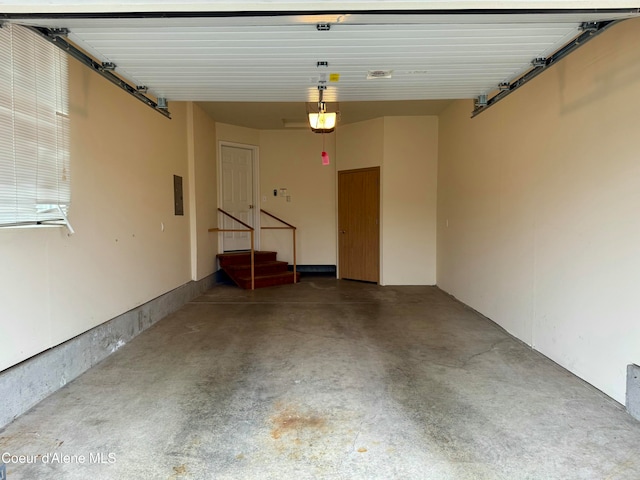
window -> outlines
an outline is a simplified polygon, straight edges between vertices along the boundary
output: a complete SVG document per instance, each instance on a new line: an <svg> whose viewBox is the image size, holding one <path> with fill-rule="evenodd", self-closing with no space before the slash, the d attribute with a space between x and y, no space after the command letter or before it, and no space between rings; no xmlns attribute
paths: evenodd
<svg viewBox="0 0 640 480"><path fill-rule="evenodd" d="M67 58L65 53L27 28L15 25L5 24L0 27L0 226L23 226L68 225L67 217L70 201L68 86Z"/></svg>

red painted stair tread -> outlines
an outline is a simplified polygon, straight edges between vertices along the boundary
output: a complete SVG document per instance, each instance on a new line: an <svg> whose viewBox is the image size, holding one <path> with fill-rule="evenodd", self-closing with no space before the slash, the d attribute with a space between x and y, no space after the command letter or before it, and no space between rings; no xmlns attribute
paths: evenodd
<svg viewBox="0 0 640 480"><path fill-rule="evenodd" d="M255 288L260 288L284 284L297 283L301 277L299 273L294 277L294 273L288 270L288 263L276 260L277 256L277 252L259 251L254 251L254 280ZM240 287L246 289L251 289L251 267L250 252L231 252L217 255L222 270Z"/></svg>

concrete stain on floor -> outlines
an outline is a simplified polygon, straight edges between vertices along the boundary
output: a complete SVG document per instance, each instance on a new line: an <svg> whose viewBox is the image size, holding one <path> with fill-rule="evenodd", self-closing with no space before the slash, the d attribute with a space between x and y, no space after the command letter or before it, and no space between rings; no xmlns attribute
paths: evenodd
<svg viewBox="0 0 640 480"><path fill-rule="evenodd" d="M279 402L276 407L278 411L270 420L272 426L271 431L271 437L277 441L284 437L293 437L297 444L300 444L300 438L313 434L326 432L326 419L313 413L305 412L301 412L301 407L292 405L286 405L283 408Z"/></svg>
<svg viewBox="0 0 640 480"><path fill-rule="evenodd" d="M178 466L173 467L174 474L170 477L171 480L175 480L179 478L179 477L183 477L187 475L188 471L186 465L183 464Z"/></svg>
<svg viewBox="0 0 640 480"><path fill-rule="evenodd" d="M247 292L228 285L217 286L157 324L0 431L0 453L34 456L34 463L7 463L7 480L109 480L118 478L176 480L297 479L341 480L414 479L443 480L640 480L640 423L629 416L620 405L506 334L501 329L434 287L386 287L314 276L297 284ZM46 453L108 460L82 463L42 462Z"/></svg>

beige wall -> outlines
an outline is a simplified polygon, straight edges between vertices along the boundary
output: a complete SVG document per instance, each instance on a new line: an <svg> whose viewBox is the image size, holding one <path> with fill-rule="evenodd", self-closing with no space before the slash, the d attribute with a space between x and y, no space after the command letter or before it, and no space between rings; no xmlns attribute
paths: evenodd
<svg viewBox="0 0 640 480"><path fill-rule="evenodd" d="M626 365L632 363L640 364L640 334L637 290L640 283L640 222L637 209L640 204L640 163L638 159L637 133L640 126L640 53L636 47L640 41L640 22L634 19L612 28L505 100L470 121L471 101L457 101L441 116L438 191L438 285L487 316L530 345L622 403L625 397Z"/></svg>
<svg viewBox="0 0 640 480"><path fill-rule="evenodd" d="M166 119L72 60L70 67L72 140L72 205L69 217L77 233L69 237L64 229L0 230L0 248L6 252L0 277L0 337L12 340L0 352L0 370L64 341L192 280L202 279L214 271L218 235L206 231L217 223L217 157L219 140L258 146L262 207L298 226L298 263L330 265L337 264L336 229L336 168L349 169L380 164L384 181L382 211L392 229L383 231L383 283L432 283L431 241L428 225L432 216L430 203L435 192L430 179L435 177L436 121L427 117L377 119L339 128L338 132L323 138L332 163L327 167L321 165L322 136L305 131L261 131L214 122L196 103L171 103L172 120ZM261 247L277 249L282 259L290 261L292 251L288 232L266 232ZM185 216L175 216L173 212L173 174L184 177ZM288 188L292 201L272 196L273 188ZM415 257L405 255L406 248L421 247ZM425 267L416 268L416 257Z"/></svg>
<svg viewBox="0 0 640 480"><path fill-rule="evenodd" d="M382 255L384 266L383 282L387 285L434 285L436 281L436 206L437 184L438 128L438 118L433 116L421 117L384 117L384 159L382 175L382 217L384 221L382 235Z"/></svg>
<svg viewBox="0 0 640 480"><path fill-rule="evenodd" d="M297 263L308 265L336 265L335 225L336 221L335 192L335 139L333 134L325 135L325 148L332 160L329 166L321 165L322 136L306 130L259 130L219 123L216 123L216 140L254 146L258 147L259 194L259 206L297 227ZM260 232L260 249L278 251L278 259L292 263L293 259L292 237L290 230L282 231L265 230ZM288 203L284 197L273 197L274 188L287 188L292 201ZM263 214L260 219L263 226L278 226Z"/></svg>
<svg viewBox="0 0 640 480"><path fill-rule="evenodd" d="M381 215L380 284L385 285L433 285L436 281L436 229L435 220L436 212L438 136L438 118L429 116L387 117L341 126L337 132L337 171L381 166Z"/></svg>
<svg viewBox="0 0 640 480"><path fill-rule="evenodd" d="M259 145L260 139L260 131L255 129L226 124L218 122L216 125L216 136L218 141L223 141L243 144L256 146Z"/></svg>
<svg viewBox="0 0 640 480"><path fill-rule="evenodd" d="M190 182L191 191L189 196L191 204L191 240L192 272L194 280L199 280L213 273L217 269L215 258L218 251L218 235L214 233L209 233L207 229L217 227L217 177L216 160L217 156L216 133L216 124L197 103L187 103L188 121L187 130L189 149L189 177L195 181Z"/></svg>
<svg viewBox="0 0 640 480"><path fill-rule="evenodd" d="M166 119L74 61L70 59L70 86L72 202L69 218L77 233L70 237L64 228L45 229L1 230L0 237L3 265L0 275L0 338L5 339L0 352L0 370L72 337L187 282L191 278L188 204L185 216L173 216L173 174L183 176L185 191L189 189L187 159L186 106L178 103L170 105L174 120Z"/></svg>
<svg viewBox="0 0 640 480"><path fill-rule="evenodd" d="M335 135L331 134L324 135L324 147L330 157L331 162L329 166L322 166L321 155L323 148L323 136L306 130L261 130L260 135L260 181L262 198L261 207L297 227L297 262L306 265L336 265L336 248ZM265 230L261 233L262 237L261 249L278 251L278 259L292 263L292 241L290 231ZM285 197L273 197L273 189L286 188L292 200L288 203ZM262 225L278 226L277 222L270 221L268 217L262 216Z"/></svg>
<svg viewBox="0 0 640 480"><path fill-rule="evenodd" d="M336 143L337 155L336 162L338 171L371 167L383 165L384 151L384 118L378 118L376 119L340 126L336 130Z"/></svg>
<svg viewBox="0 0 640 480"><path fill-rule="evenodd" d="M336 132L325 136L325 148L331 156L331 166L321 166L322 136L305 130L256 130L216 123L217 140L255 145L259 147L260 198L262 207L298 227L298 263L310 265L337 265L337 212L336 171L381 166L381 284L435 284L435 222L438 138L438 122L436 117L387 117L341 126ZM278 251L280 259L292 262L290 232L262 231L260 248ZM291 203L282 197L272 197L273 188L287 188L291 198ZM263 225L273 225L266 216L261 216Z"/></svg>

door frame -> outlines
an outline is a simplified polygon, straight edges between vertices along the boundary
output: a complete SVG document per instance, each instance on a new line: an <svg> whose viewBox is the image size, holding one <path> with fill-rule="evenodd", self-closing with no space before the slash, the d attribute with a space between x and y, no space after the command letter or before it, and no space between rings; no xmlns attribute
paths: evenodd
<svg viewBox="0 0 640 480"><path fill-rule="evenodd" d="M340 170L336 171L336 188L335 192L336 204L336 255L337 259L336 272L336 276L339 280L343 278L340 266L341 261L340 256L340 220L339 211L340 207L339 202L339 183L340 173L353 173L355 172L377 170L379 183L378 186L378 278L376 282L377 285L383 286L383 266L382 257L383 253L382 242L383 242L382 231L382 168L378 165L373 166Z"/></svg>
<svg viewBox="0 0 640 480"><path fill-rule="evenodd" d="M261 209L260 198L259 167L259 147L255 145L219 140L217 150L217 206L221 209L223 204L222 189L222 148L225 146L245 149L251 151L252 163L252 174L253 178L252 187L252 192L254 201L254 205L252 217L252 224L254 228L254 246L255 250L259 250L260 244L260 207ZM223 232L219 232L218 243L218 253L224 253L224 241ZM221 213L216 211L218 224L221 225L220 221Z"/></svg>

